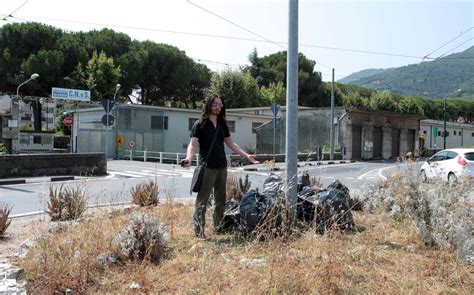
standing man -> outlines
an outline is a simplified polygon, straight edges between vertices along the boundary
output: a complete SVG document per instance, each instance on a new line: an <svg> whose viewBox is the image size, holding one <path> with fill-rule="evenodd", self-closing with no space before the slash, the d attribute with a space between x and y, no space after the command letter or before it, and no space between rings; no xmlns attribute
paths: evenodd
<svg viewBox="0 0 474 295"><path fill-rule="evenodd" d="M197 195L193 220L195 234L198 239L207 239L204 233L205 219L205 215L210 194L214 192L215 207L213 216L214 230L216 233L222 231L221 224L223 220L226 198L227 162L224 147L224 143L233 151L254 164L260 163L255 158L244 151L234 142L230 134L228 125L226 119L226 112L223 99L217 95L213 95L208 97L200 118L194 125L191 132L191 139L187 148L187 157L182 162L182 167L190 167L193 156L198 144L202 161L206 161L207 165L205 169L201 188ZM211 151L209 149L217 131L217 136L213 147Z"/></svg>

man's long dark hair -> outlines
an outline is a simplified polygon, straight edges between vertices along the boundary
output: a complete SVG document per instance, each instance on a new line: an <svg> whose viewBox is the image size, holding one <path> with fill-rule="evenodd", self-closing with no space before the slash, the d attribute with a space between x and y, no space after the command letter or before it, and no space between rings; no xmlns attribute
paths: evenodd
<svg viewBox="0 0 474 295"><path fill-rule="evenodd" d="M218 121L221 126L228 132L229 130L226 118L226 110L224 100L221 96L213 94L215 95L213 95L208 96L199 120L202 129L209 121L209 117L211 113L212 107L212 105L216 98L219 98L222 102L223 107L222 105L221 111L218 116Z"/></svg>

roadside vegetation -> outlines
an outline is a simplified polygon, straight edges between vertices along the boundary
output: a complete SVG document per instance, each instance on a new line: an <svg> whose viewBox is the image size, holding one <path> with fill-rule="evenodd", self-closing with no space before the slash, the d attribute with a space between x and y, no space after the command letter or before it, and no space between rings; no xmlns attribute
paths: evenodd
<svg viewBox="0 0 474 295"><path fill-rule="evenodd" d="M364 211L354 211L355 230L349 232L329 231L322 235L315 233L314 229L298 226L290 234L262 240L244 236L238 232L221 235L211 234L208 241L201 242L194 239L191 227L193 204L174 202L174 192L167 187L166 200L155 206L137 206L112 210L108 208L86 213L82 221L66 226L57 226L52 230L37 233L35 245L29 249L27 256L17 262L25 271L23 278L28 280L28 293L127 293L136 291L142 293L202 293L211 294L224 292L232 294L255 293L322 293L326 294L343 293L364 294L381 292L391 294L417 293L426 294L440 293L467 294L474 288L472 265L460 262L454 246L426 242L416 218L405 204L412 204L410 200L416 199L416 185L424 185L411 175L415 171L395 175L369 192L393 196L392 192L405 203L390 203L402 205L395 215L387 206L387 198L381 197L373 202L364 200ZM452 200L458 200L470 190L465 187L454 190ZM234 178L229 182L239 186L239 191L228 191L236 196L248 185ZM452 202L449 212L455 211L453 206L467 206L462 202ZM439 189L441 184L433 184L433 189ZM419 211L427 221L426 211ZM209 213L207 225L212 224Z"/></svg>

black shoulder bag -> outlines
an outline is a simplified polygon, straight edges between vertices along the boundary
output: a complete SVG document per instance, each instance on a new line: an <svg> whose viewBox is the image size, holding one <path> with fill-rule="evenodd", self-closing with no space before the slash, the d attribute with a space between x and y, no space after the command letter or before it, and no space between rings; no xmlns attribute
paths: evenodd
<svg viewBox="0 0 474 295"><path fill-rule="evenodd" d="M193 175L191 184L190 195L194 192L199 192L202 184L205 169L207 165L206 161L208 156L210 155L212 151L219 131L218 126L219 128L219 124L217 122L216 127L216 131L209 149L208 154L204 157L202 162L195 169Z"/></svg>

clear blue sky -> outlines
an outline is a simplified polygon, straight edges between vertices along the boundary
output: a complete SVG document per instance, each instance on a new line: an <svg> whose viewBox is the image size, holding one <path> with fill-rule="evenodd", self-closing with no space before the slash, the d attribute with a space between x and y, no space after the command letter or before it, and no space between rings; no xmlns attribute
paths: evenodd
<svg viewBox="0 0 474 295"><path fill-rule="evenodd" d="M375 0L358 1L299 0L299 51L317 62L316 70L322 72L324 81L330 80L330 68L336 68L336 79L367 68L387 68L422 62L420 58L408 58L302 46L308 45L423 57L457 36L457 39L435 52L429 57L436 57L444 53L456 53L474 45L474 1L462 0L443 1ZM37 21L71 31L85 31L107 27L126 33L135 39L171 44L185 51L190 57L197 58L214 70L235 69L247 63L247 56L255 47L261 56L283 50L286 45L279 45L268 42L248 41L164 32L157 30L174 31L261 40L263 39L227 22L183 0L133 0L100 1L82 0L30 0L13 14L14 18L8 18L9 22ZM288 1L276 0L221 0L217 1L201 0L190 1L269 40L286 43L288 36ZM22 5L27 0L0 0L0 19L9 14ZM0 20L0 25L7 23ZM125 26L138 27L133 29Z"/></svg>

